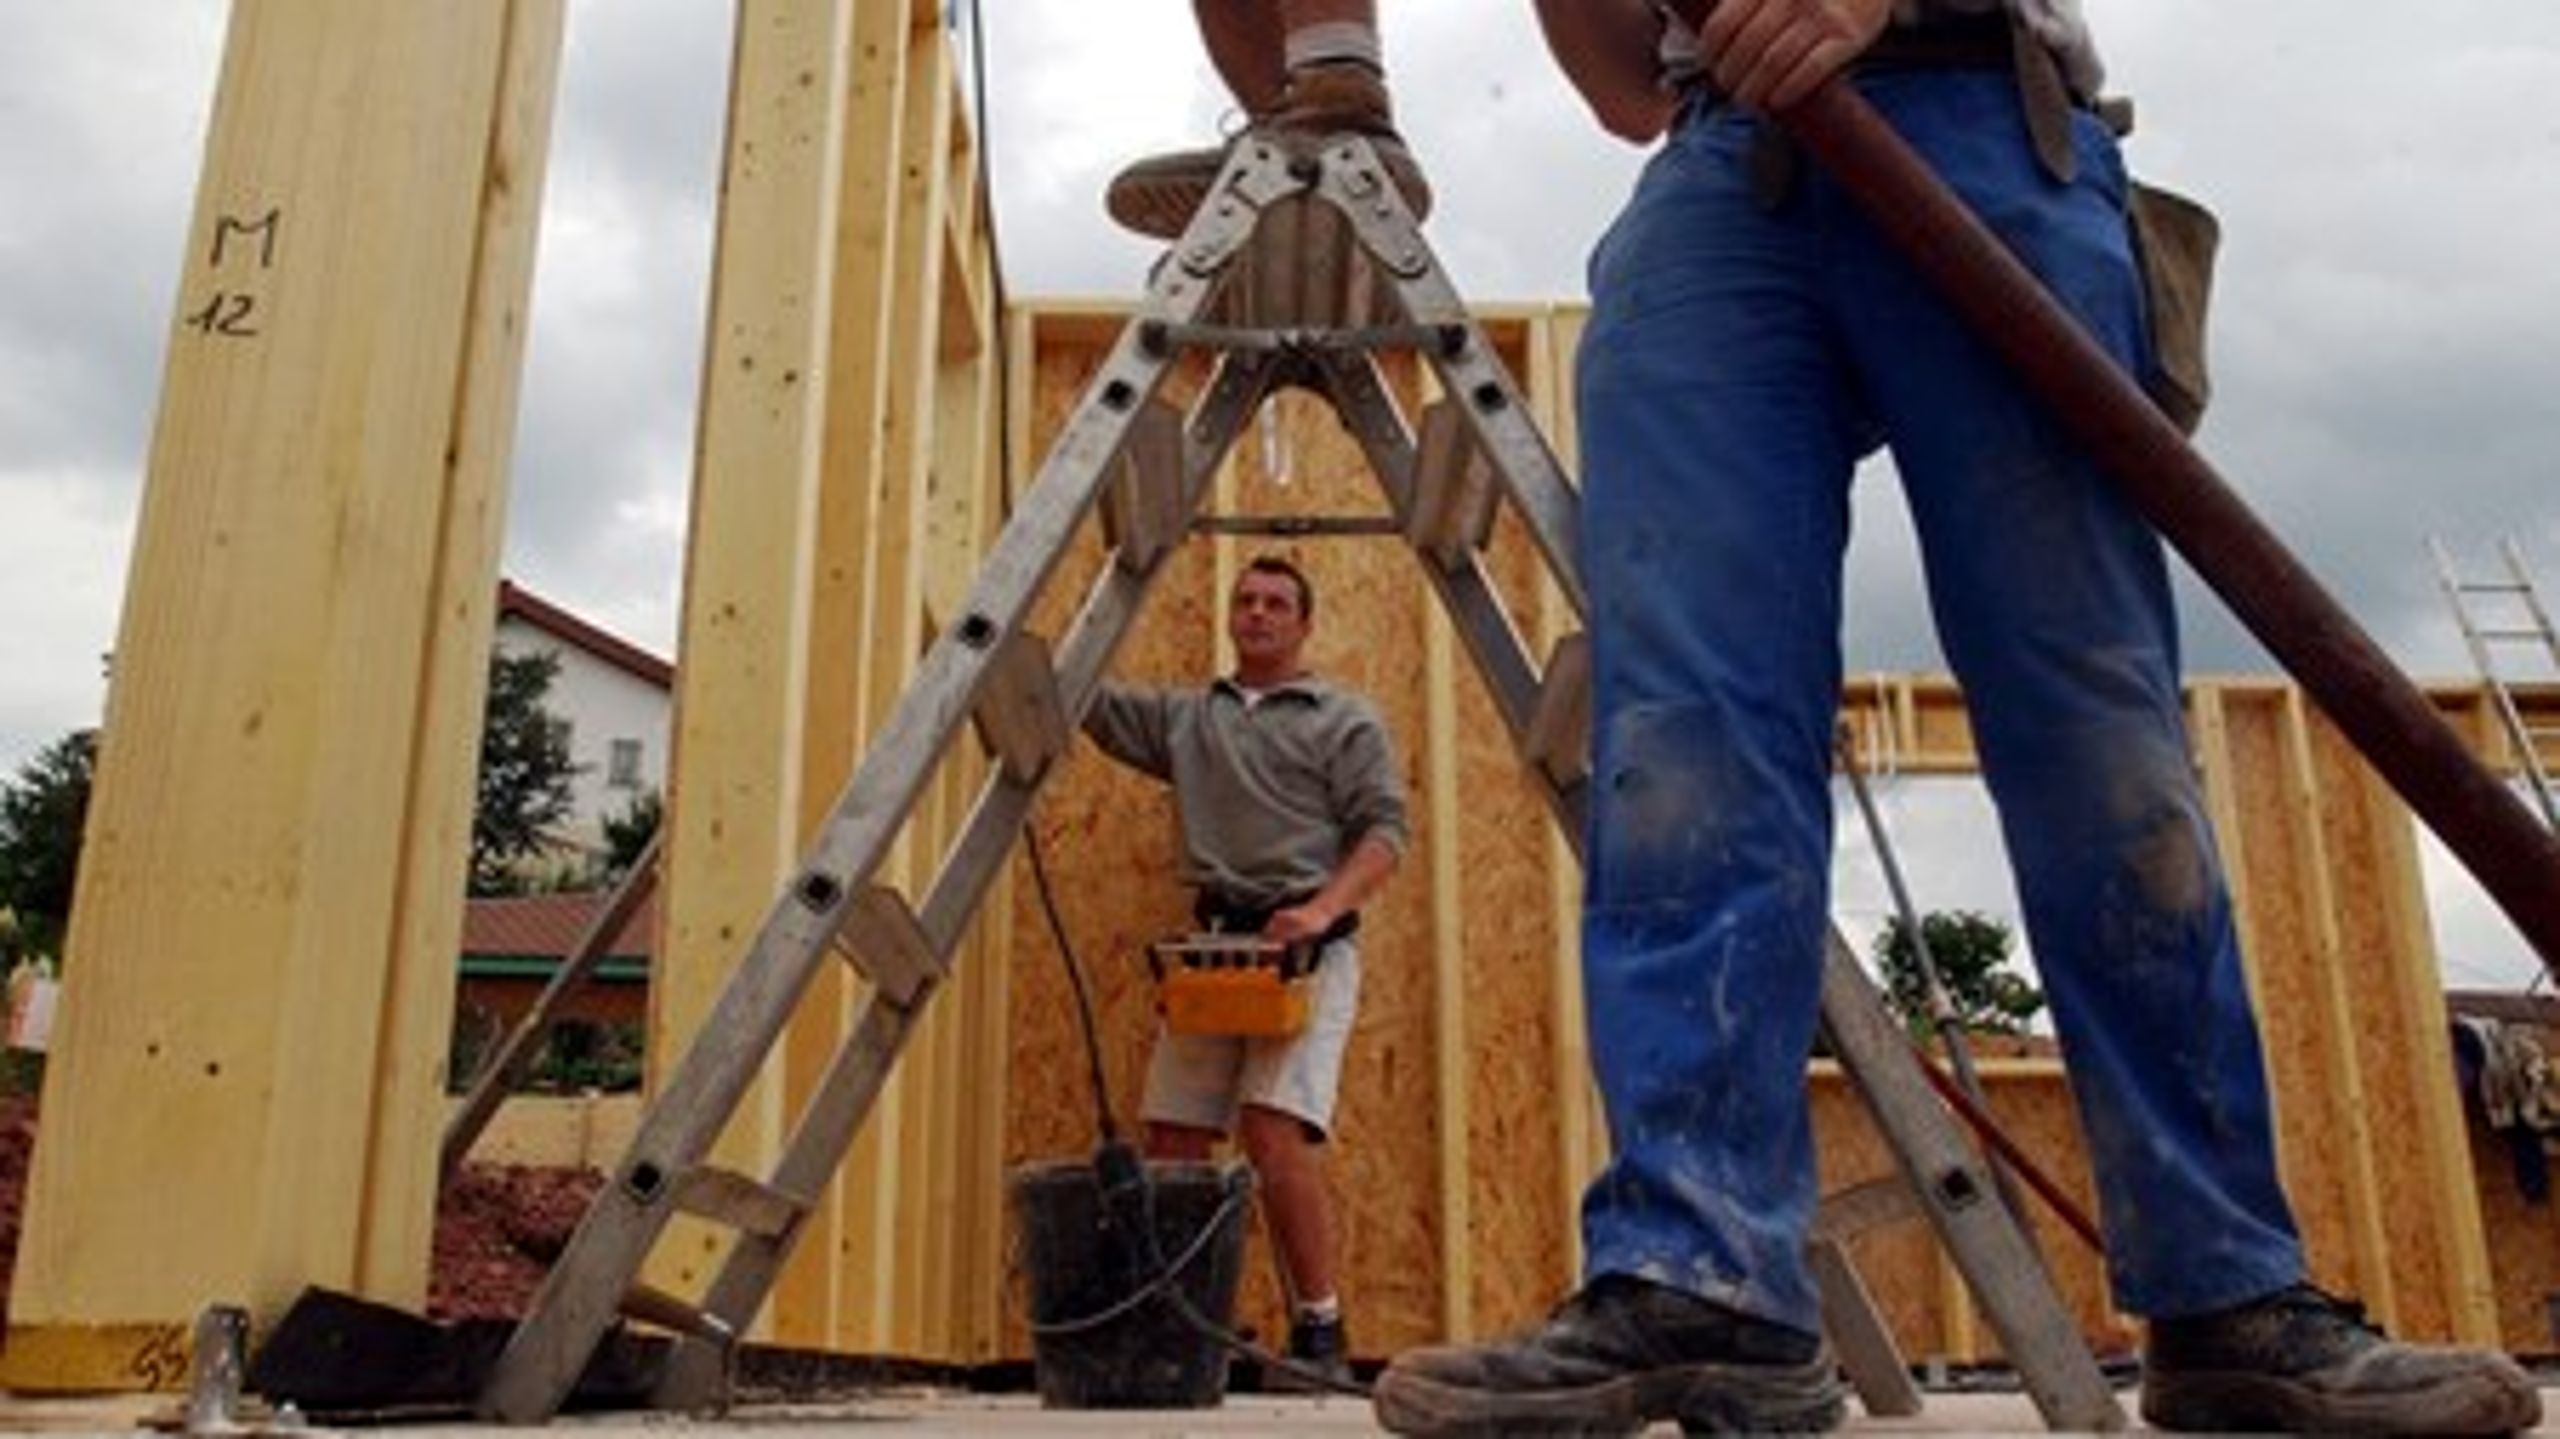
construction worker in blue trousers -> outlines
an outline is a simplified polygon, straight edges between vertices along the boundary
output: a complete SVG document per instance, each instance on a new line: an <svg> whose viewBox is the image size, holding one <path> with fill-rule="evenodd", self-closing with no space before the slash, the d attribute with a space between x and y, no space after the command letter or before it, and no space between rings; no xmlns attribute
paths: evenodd
<svg viewBox="0 0 2560 1439"><path fill-rule="evenodd" d="M2224 881L2182 724L2176 617L2160 542L2091 461L1828 178L1791 159L1766 118L1841 71L2129 372L2157 362L2116 139L2094 111L2098 57L2070 0L1724 0L1694 33L1645 0L1537 0L1551 49L1608 129L1659 149L1591 260L1592 315L1579 358L1584 553L1596 680L1584 959L1591 1051L1608 1114L1613 1156L1583 1200L1586 1283L1543 1324L1502 1341L1404 1354L1379 1381L1377 1416L1398 1433L1623 1432L1660 1418L1707 1430L1825 1429L1843 1412L1802 1250L1817 1195L1804 1088L1824 954L1832 816L1829 789L1851 471L1879 444L1891 445L1923 552L1934 620L1965 691L2097 1175L2116 1302L2150 1320L2143 1414L2160 1428L2507 1432L2539 1421L2532 1383L2503 1355L2390 1342L2351 1305L2312 1288L2274 1159L2267 1088ZM2040 147L2020 76L2031 62L2075 102Z"/></svg>

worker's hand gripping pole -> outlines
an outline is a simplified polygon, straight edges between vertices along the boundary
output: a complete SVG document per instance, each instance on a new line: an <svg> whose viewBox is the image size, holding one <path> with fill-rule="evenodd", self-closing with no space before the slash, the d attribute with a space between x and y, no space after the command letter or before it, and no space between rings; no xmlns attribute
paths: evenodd
<svg viewBox="0 0 2560 1439"><path fill-rule="evenodd" d="M1821 166L2087 449L2138 508L2480 882L2556 976L2560 974L2560 841L2473 755L2418 689L2232 490L2171 422L1846 81L1835 76L1773 120ZM1672 0L1672 8L1694 26L1713 8L1712 0Z"/></svg>

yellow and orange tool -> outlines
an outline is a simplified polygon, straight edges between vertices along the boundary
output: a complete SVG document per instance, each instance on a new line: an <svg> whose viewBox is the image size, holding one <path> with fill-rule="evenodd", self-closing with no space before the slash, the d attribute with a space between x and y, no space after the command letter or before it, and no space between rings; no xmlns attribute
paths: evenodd
<svg viewBox="0 0 2560 1439"><path fill-rule="evenodd" d="M1253 935L1195 933L1150 944L1149 961L1158 983L1158 1006L1169 1031L1185 1034L1283 1038L1304 1029L1309 1012L1305 967L1301 961L1302 948Z"/></svg>

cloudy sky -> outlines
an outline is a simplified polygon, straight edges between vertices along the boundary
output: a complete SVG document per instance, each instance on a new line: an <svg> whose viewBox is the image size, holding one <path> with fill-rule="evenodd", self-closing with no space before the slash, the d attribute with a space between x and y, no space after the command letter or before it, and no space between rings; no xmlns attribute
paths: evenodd
<svg viewBox="0 0 2560 1439"><path fill-rule="evenodd" d="M2560 118L2560 8L2540 0L2436 0L2422 7L2298 0L2087 0L2119 90L2137 98L2136 169L2211 202L2227 226L2214 341L2220 394L2201 441L2220 469L2407 668L2424 677L2472 672L2423 545L2434 533L2484 571L2496 542L2513 537L2560 599ZM11 200L0 220L0 774L99 712L180 258L228 8L224 0L0 0L0 180ZM573 0L505 558L513 578L662 653L673 649L694 384L732 0ZM1215 133L1226 108L1177 0L985 0L996 214L1014 295L1129 295L1151 252L1109 228L1097 204L1102 181L1124 159ZM1582 257L1641 158L1594 129L1546 62L1526 0L1388 0L1388 45L1408 134L1442 197L1431 236L1465 293L1481 301L1579 297ZM1853 668L1934 669L1907 531L1887 473L1861 486L1850 655ZM1979 827L1972 800L1905 783L1885 796L1925 903L2006 904L1931 837ZM2522 951L2459 882L2437 884L2459 983L2521 973ZM2190 586L2191 666L2201 672L2265 669L2258 649ZM1874 914L1883 904L1853 848L1844 861L1843 908Z"/></svg>

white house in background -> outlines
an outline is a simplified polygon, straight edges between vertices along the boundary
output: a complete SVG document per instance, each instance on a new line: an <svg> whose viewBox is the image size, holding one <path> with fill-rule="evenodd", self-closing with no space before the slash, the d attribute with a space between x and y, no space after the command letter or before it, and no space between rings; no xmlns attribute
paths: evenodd
<svg viewBox="0 0 2560 1439"><path fill-rule="evenodd" d="M674 667L669 662L582 619L508 581L500 581L494 647L504 654L553 653L560 662L544 706L571 725L571 754L580 771L573 782L574 811L563 827L567 838L593 853L603 849L602 820L625 812L638 797L664 791L670 732Z"/></svg>

